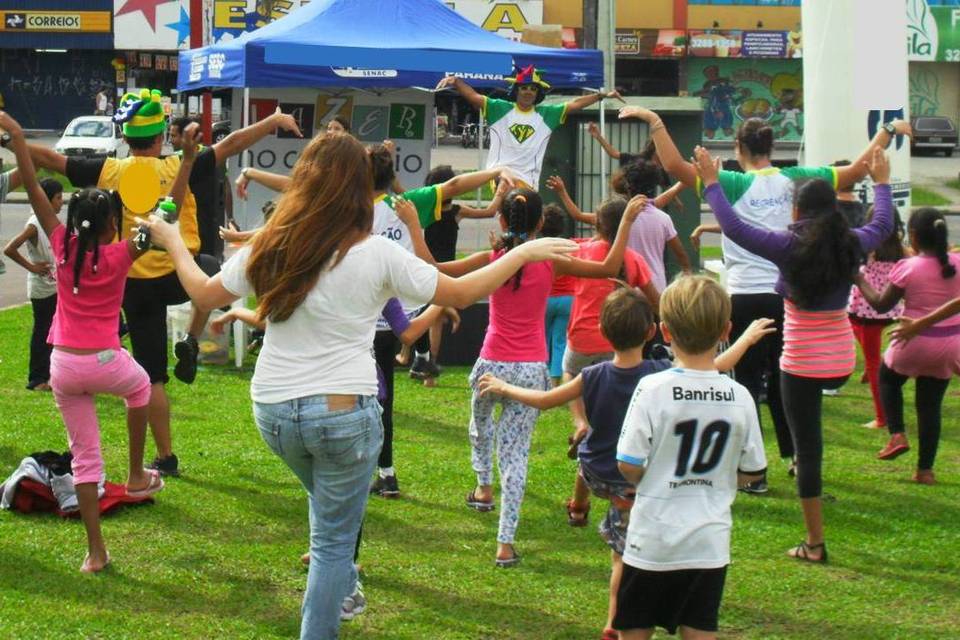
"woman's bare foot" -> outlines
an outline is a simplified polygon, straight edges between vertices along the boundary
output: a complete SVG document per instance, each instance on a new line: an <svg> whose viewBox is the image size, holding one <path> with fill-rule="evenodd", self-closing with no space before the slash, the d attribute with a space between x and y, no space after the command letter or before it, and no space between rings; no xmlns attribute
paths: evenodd
<svg viewBox="0 0 960 640"><path fill-rule="evenodd" d="M81 572L86 573L96 573L101 571L107 567L110 563L110 558L108 553L104 550L102 552L88 553L83 562L81 568Z"/></svg>

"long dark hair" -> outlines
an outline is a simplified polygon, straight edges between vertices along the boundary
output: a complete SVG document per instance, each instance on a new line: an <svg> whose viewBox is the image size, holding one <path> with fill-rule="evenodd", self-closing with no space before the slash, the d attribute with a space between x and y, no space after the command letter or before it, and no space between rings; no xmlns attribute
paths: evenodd
<svg viewBox="0 0 960 640"><path fill-rule="evenodd" d="M784 278L789 287L789 296L801 309L814 306L840 285L851 285L863 258L860 243L850 229L847 220L837 208L836 194L831 185L824 180L816 179L804 183L797 188L796 204L800 214L801 223L794 227L796 235L791 252L783 271Z"/></svg>
<svg viewBox="0 0 960 640"><path fill-rule="evenodd" d="M905 228L898 210L894 207L892 212L894 225L894 230L873 253L873 257L875 261L884 262L895 262L904 258L905 254L903 242ZM868 210L866 218L868 222L874 217L874 208L872 205Z"/></svg>
<svg viewBox="0 0 960 640"><path fill-rule="evenodd" d="M71 244L75 244L74 251L76 255L73 268L73 293L78 295L85 254L92 251L92 271L96 274L98 267L100 236L107 230L112 222L119 229L120 204L117 194L94 188L88 188L75 193L71 198L68 207L66 234L60 265L67 265L71 251Z"/></svg>
<svg viewBox="0 0 960 640"><path fill-rule="evenodd" d="M919 249L936 256L941 265L941 274L944 279L953 278L956 274L956 269L950 261L948 253L948 231L946 221L942 213L937 209L926 207L915 211L911 216L908 223L909 229Z"/></svg>
<svg viewBox="0 0 960 640"><path fill-rule="evenodd" d="M253 239L245 273L259 299L258 314L260 318L278 322L287 320L304 300L315 285L322 270L337 265L358 237L371 232L373 219L373 192L370 157L361 143L353 136L324 134L314 138L305 148L291 173L291 184L281 197L273 214Z"/></svg>
<svg viewBox="0 0 960 640"><path fill-rule="evenodd" d="M532 233L536 231L542 217L543 204L540 196L534 191L524 188L518 188L510 191L504 199L501 208L501 214L507 222L507 228L497 242L496 250L507 252L526 241ZM513 278L513 290L517 290L520 286L523 269L521 268Z"/></svg>

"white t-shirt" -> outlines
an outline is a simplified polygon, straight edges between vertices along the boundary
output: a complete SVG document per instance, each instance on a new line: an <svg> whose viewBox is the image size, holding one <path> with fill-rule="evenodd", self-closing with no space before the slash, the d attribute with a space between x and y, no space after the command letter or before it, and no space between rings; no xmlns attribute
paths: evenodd
<svg viewBox="0 0 960 640"><path fill-rule="evenodd" d="M35 215L31 215L26 222L25 227L33 226L36 230L37 235L35 240L26 242L28 260L34 263L47 262L50 266L50 275L44 276L30 272L27 275L27 283L28 297L32 299L43 299L57 293L55 275L56 265L49 239Z"/></svg>
<svg viewBox="0 0 960 640"><path fill-rule="evenodd" d="M641 379L633 396L625 418L617 450L617 460L647 468L639 484L630 517L623 560L633 567L653 571L720 568L729 564L730 531L732 524L730 507L737 493L737 470L752 473L766 469L766 460L755 405L747 389L730 378L717 372L697 371L674 368Z"/></svg>
<svg viewBox="0 0 960 640"><path fill-rule="evenodd" d="M404 297L424 305L436 294L438 270L380 235L371 237L352 246L339 265L322 273L312 291L287 320L280 322L267 321L265 336L251 384L251 396L255 402L274 403L320 394L377 395L377 382L375 363L371 351L377 319L385 303L392 297ZM246 276L246 265L251 248L245 247L227 261L221 272L223 286L233 294L242 297L255 293Z"/></svg>
<svg viewBox="0 0 960 640"><path fill-rule="evenodd" d="M490 146L486 168L506 166L515 171L536 192L539 188L539 180L546 148L553 131L566 121L566 104L538 105L524 112L514 102L485 97L481 113L490 128Z"/></svg>

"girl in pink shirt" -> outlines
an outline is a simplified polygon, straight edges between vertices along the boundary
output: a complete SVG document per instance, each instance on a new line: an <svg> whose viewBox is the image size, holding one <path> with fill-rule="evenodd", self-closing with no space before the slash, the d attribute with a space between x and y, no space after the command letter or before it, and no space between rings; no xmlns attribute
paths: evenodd
<svg viewBox="0 0 960 640"><path fill-rule="evenodd" d="M110 393L126 399L129 439L129 467L126 490L130 496L147 497L164 487L157 471L144 471L143 458L151 384L146 373L120 345L117 325L128 269L144 251L131 240L117 242L121 205L118 194L91 188L76 193L69 202L67 226L62 225L38 182L20 125L0 110L0 127L11 133L13 146L29 199L44 232L48 235L58 267L56 310L48 339L52 345L50 385L66 426L72 457L72 470L81 516L86 530L88 550L80 571L97 573L109 563L99 519L99 485L105 477L95 404L96 393ZM186 146L183 161L172 191L178 204L183 197L194 155Z"/></svg>
<svg viewBox="0 0 960 640"><path fill-rule="evenodd" d="M555 276L569 275L592 278L604 278L616 276L622 264L630 226L646 203L646 197L637 197L630 201L609 252L601 263L576 258L527 264L490 296L489 322L480 355L469 378L473 390L471 423L469 429L472 448L472 464L477 476L477 486L466 497L467 506L486 513L494 509L492 482L493 457L495 442L502 489L496 564L502 568L517 565L520 557L513 547L526 480L527 462L533 429L539 410L505 398L479 395L478 381L486 372L520 387L544 390L549 388L544 315ZM494 250L477 253L464 259L439 265L440 270L449 275L458 276L480 268L527 241L535 239L543 224L542 201L537 193L528 189L513 189L504 199L499 218L503 234ZM502 410L499 420L492 419L496 402L501 402Z"/></svg>
<svg viewBox="0 0 960 640"><path fill-rule="evenodd" d="M891 437L887 445L877 454L878 458L887 460L895 458L909 450L904 424L902 388L909 378L916 378L916 405L919 445L918 463L913 478L918 484L935 485L933 467L940 437L942 400L951 378L960 372L960 316L953 316L926 329L910 342L895 341L887 348L880 370L880 393ZM910 243L917 255L898 262L889 275L889 282L880 294L862 277L857 283L867 301L879 312L887 311L903 300L905 318L920 318L960 295L960 256L948 252L949 243L946 219L937 209L923 208L913 213L908 224Z"/></svg>

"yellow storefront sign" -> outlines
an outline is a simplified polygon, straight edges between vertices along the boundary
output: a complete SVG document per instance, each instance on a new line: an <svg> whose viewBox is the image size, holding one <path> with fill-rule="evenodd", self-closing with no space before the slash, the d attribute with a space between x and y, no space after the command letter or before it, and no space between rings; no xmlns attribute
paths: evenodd
<svg viewBox="0 0 960 640"><path fill-rule="evenodd" d="M39 11L16 9L6 9L0 8L0 15L3 19L0 23L0 31L13 32L21 31L106 33L111 32L111 25L112 13L107 11Z"/></svg>

